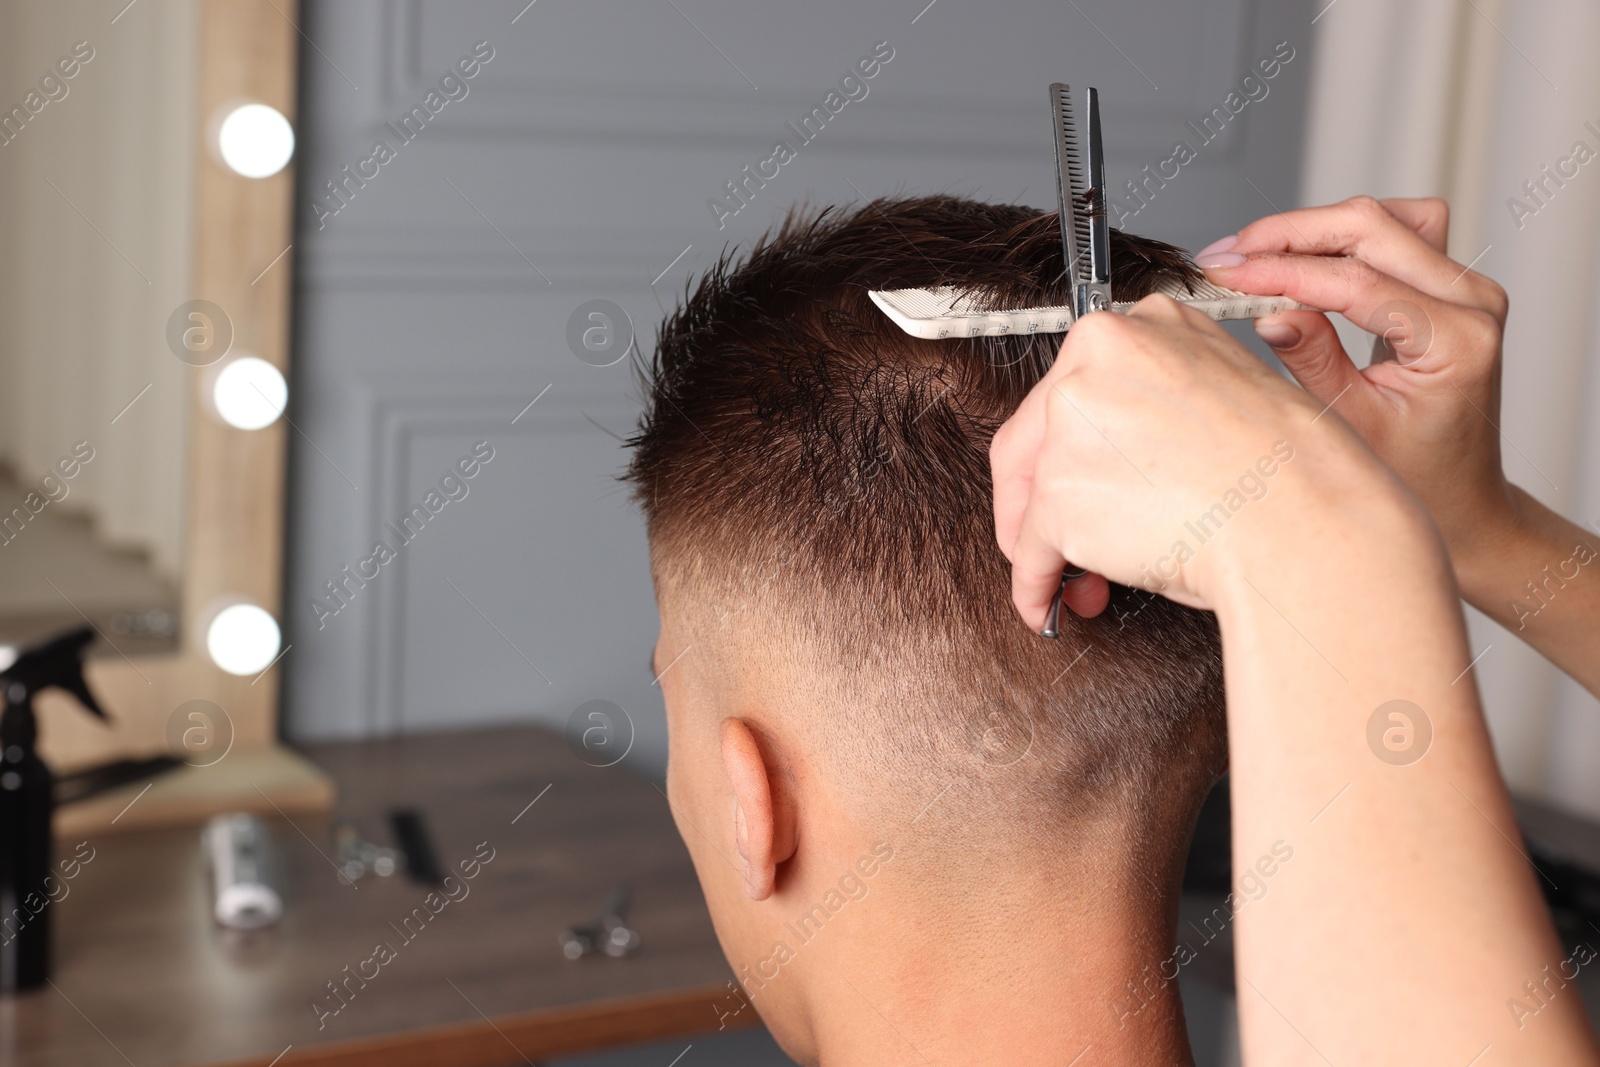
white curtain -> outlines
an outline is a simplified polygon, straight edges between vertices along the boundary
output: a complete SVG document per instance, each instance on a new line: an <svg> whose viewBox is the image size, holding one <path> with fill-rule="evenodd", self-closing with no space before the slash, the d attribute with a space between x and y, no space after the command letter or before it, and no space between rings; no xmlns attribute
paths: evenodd
<svg viewBox="0 0 1600 1067"><path fill-rule="evenodd" d="M27 120L13 116L0 149L0 457L24 483L34 483L78 441L88 441L95 453L56 508L90 514L105 541L146 551L154 565L175 578L179 573L186 464L187 369L164 342L167 317L190 293L197 4L191 0L138 5L117 16L116 6L0 0L0 68L6 72L0 114L21 107ZM70 79L55 66L77 46L84 60ZM20 501L4 500L6 513Z"/></svg>
<svg viewBox="0 0 1600 1067"><path fill-rule="evenodd" d="M1445 196L1453 205L1449 254L1498 280L1510 293L1502 432L1507 474L1527 491L1582 525L1600 522L1600 158L1548 194L1535 216L1512 212L1513 197L1535 207L1522 188L1583 142L1600 153L1600 5L1588 0L1525 4L1492 0L1335 0L1318 19L1302 203L1328 203L1362 192L1382 196ZM1503 770L1514 787L1577 811L1600 817L1600 704L1506 631L1471 611L1473 654L1484 653L1476 669ZM1348 346L1371 344L1364 334L1340 324Z"/></svg>

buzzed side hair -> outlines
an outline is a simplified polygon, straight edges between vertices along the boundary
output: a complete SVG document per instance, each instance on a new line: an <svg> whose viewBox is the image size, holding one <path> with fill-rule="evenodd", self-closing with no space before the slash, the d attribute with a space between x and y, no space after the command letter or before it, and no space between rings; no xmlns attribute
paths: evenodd
<svg viewBox="0 0 1600 1067"><path fill-rule="evenodd" d="M1214 618L1140 591L1113 586L1113 607L1095 619L1066 618L1058 642L1030 633L1011 606L1009 565L995 543L988 449L991 437L1056 358L1061 334L925 340L903 334L869 299L868 290L949 285L985 289L995 308L1066 304L1069 292L1056 213L934 195L874 201L857 209L793 213L737 262L730 253L708 270L664 323L644 377L647 399L627 475L647 516L657 590L734 614L737 628L767 628L772 644L805 656L827 701L852 705L816 726L817 745L878 779L935 770L979 780L996 766L1007 766L1006 795L1047 805L1148 804L1155 795L1197 798L1222 770L1225 749L1220 652ZM1117 300L1137 299L1165 279L1195 280L1200 274L1180 249L1112 230L1111 264Z"/></svg>

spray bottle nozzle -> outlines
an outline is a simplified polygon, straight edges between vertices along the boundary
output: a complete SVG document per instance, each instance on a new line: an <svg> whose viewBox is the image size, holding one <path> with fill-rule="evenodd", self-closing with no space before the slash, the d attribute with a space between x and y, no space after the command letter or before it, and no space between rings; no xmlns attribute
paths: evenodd
<svg viewBox="0 0 1600 1067"><path fill-rule="evenodd" d="M103 720L110 720L88 687L84 674L84 652L97 636L92 627L83 627L54 637L23 652L0 675L7 707L29 707L34 694L52 686L66 690L91 712Z"/></svg>
<svg viewBox="0 0 1600 1067"><path fill-rule="evenodd" d="M68 691L91 712L105 721L108 717L85 683L83 657L97 632L87 627L61 634L24 651L0 673L5 706L0 718L0 840L5 843L0 858L0 901L22 901L45 894L51 878L51 843L54 805L54 775L36 750L38 731L32 700L39 691L54 686ZM47 981L50 962L50 911L26 919L7 942L0 944L0 992L40 986Z"/></svg>

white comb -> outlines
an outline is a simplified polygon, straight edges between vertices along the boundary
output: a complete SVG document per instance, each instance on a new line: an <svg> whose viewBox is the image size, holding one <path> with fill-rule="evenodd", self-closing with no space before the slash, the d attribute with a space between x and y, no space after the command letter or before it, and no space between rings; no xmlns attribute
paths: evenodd
<svg viewBox="0 0 1600 1067"><path fill-rule="evenodd" d="M975 307L981 294L972 290L947 287L868 291L873 302L907 334L927 339L1067 332L1075 318L1073 308L1065 305L982 311ZM1304 304L1283 296L1254 296L1218 286L1203 279L1193 282L1193 291L1179 279L1167 279L1153 289L1218 320L1253 319L1287 310L1307 308ZM1110 310L1126 314L1135 302L1112 302Z"/></svg>

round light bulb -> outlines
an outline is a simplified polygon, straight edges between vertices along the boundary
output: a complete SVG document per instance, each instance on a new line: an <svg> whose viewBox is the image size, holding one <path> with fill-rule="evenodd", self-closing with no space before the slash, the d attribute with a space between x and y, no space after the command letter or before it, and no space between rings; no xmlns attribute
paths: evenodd
<svg viewBox="0 0 1600 1067"><path fill-rule="evenodd" d="M242 356L221 367L212 386L212 400L218 416L232 427L245 430L256 430L270 425L282 415L286 407L288 396L287 384L281 372L272 364L256 356Z"/></svg>
<svg viewBox="0 0 1600 1067"><path fill-rule="evenodd" d="M279 652L281 637L278 625L272 615L255 604L239 603L228 607L218 613L207 628L206 637L207 652L217 666L230 674L245 676L258 674L271 664Z"/></svg>
<svg viewBox="0 0 1600 1067"><path fill-rule="evenodd" d="M265 178L276 174L285 167L294 153L295 135L290 123L279 111L265 104L252 103L236 107L223 120L218 131L218 150L225 164L241 176L252 178Z"/></svg>

